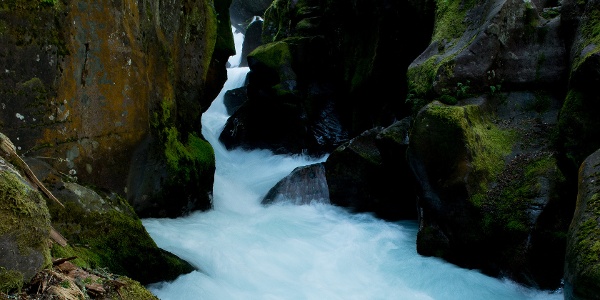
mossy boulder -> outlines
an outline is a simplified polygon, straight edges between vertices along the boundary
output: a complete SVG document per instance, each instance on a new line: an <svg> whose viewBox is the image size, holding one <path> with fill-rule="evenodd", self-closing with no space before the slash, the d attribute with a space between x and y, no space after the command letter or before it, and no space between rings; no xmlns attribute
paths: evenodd
<svg viewBox="0 0 600 300"><path fill-rule="evenodd" d="M596 151L584 160L579 170L579 179L576 209L568 232L564 279L565 279L565 300L588 299L598 299L600 294L600 224L598 220L600 213L600 196L599 192L600 168L600 151Z"/></svg>
<svg viewBox="0 0 600 300"><path fill-rule="evenodd" d="M600 122L594 112L600 109L600 97L597 90L600 80L600 1L587 1L583 4L578 1L566 1L568 6L577 13L577 17L566 24L573 27L568 27L574 38L571 47L571 63L569 87L561 112L559 126L561 151L564 156L568 171L575 177L579 167L585 158L600 147L600 142L597 138L600 134Z"/></svg>
<svg viewBox="0 0 600 300"><path fill-rule="evenodd" d="M78 257L72 262L81 267L92 269L105 269L112 273L126 276L145 284L174 279L178 276L196 270L193 266L157 246L145 229L130 204L118 194L89 188L73 182L74 178L61 174L43 162L35 159L27 159L28 163L41 181L45 183L56 197L64 204L64 208L54 203L48 203L53 227L64 236L68 243L65 247L55 243L52 248L52 256L57 258Z"/></svg>
<svg viewBox="0 0 600 300"><path fill-rule="evenodd" d="M51 264L51 260L49 244L49 236L51 228L50 217L46 204L40 193L34 188L6 161L0 158L0 247L2 255L0 257L0 292L6 292L18 290L39 271Z"/></svg>
<svg viewBox="0 0 600 300"><path fill-rule="evenodd" d="M569 192L564 175L559 168L553 138L560 103L557 98L525 92L506 94L500 98L480 98L467 105L451 106L435 101L425 106L416 117L408 150L409 161L420 185L418 208L421 225L417 238L417 251L422 254L441 257L460 266L479 269L492 276L506 276L528 285L551 289L559 287L562 274L562 259L564 252L565 235L573 208L565 195ZM546 99L550 102L545 109L540 109L537 103Z"/></svg>
<svg viewBox="0 0 600 300"><path fill-rule="evenodd" d="M470 94L478 95L496 91L500 89L522 89L543 87L552 90L563 90L567 79L568 65L564 41L561 37L560 18L556 15L540 15L542 10L550 7L551 3L512 0L504 1L436 1L436 16L434 29L429 46L408 67L408 101L416 113L424 104L441 97L446 100L453 98L467 98L465 87Z"/></svg>

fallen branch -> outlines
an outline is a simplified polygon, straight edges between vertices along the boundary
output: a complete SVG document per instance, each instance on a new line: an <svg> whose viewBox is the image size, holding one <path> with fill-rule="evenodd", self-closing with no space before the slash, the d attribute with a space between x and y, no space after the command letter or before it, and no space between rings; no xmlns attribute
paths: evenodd
<svg viewBox="0 0 600 300"><path fill-rule="evenodd" d="M56 266L68 261L73 260L77 258L77 256L75 256L71 257L58 259L52 261L53 266Z"/></svg>
<svg viewBox="0 0 600 300"><path fill-rule="evenodd" d="M38 179L30 168L24 160L16 153L16 149L13 143L4 134L0 133L0 147L7 155L10 162L14 164L25 173L28 179L35 185L49 198L57 202L60 206L64 208L64 206Z"/></svg>

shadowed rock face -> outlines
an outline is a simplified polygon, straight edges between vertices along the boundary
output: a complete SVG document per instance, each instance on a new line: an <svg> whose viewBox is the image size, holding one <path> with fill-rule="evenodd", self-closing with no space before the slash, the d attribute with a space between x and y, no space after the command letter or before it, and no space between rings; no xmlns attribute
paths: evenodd
<svg viewBox="0 0 600 300"><path fill-rule="evenodd" d="M565 268L565 299L569 300L584 299L595 299L600 293L600 287L597 282L600 277L600 258L598 254L598 245L600 241L600 225L597 220L600 209L599 181L600 177L600 150L595 152L587 158L580 167L577 202L575 213L568 232Z"/></svg>
<svg viewBox="0 0 600 300"><path fill-rule="evenodd" d="M209 191L188 180L167 183L181 171L174 161L185 160L187 154L182 151L168 151L169 143L176 148L190 147L189 137L200 138L200 116L217 94L226 78L225 65L227 58L234 52L228 12L230 1L178 0L167 5L164 1L142 0L109 1L91 0L84 1L8 1L0 11L2 23L0 66L0 93L3 108L0 112L0 129L15 142L19 153L41 157L63 172L74 174L82 181L126 195L134 202L144 198L157 198L166 185L186 187L196 201L192 209L210 206ZM146 156L153 151L154 167L161 166L158 191L127 185L131 158L138 147L142 147ZM191 170L199 180L212 187L212 175L210 163L205 167L197 165ZM145 172L142 167L133 177L141 177ZM151 145L141 143L153 136ZM128 195L127 190L136 192Z"/></svg>
<svg viewBox="0 0 600 300"><path fill-rule="evenodd" d="M262 30L262 44L248 55L248 100L228 121L220 139L228 148L266 148L278 153L306 153L317 156L330 152L350 138L377 125L387 126L408 114L401 99L406 91L403 71L426 45L431 29L432 10L430 2L404 2L384 1L374 4L368 1L355 1L350 5L343 1L305 1L279 0L273 2L264 15ZM411 43L402 43L398 40L402 36Z"/></svg>
<svg viewBox="0 0 600 300"><path fill-rule="evenodd" d="M239 30L244 33L246 32L246 27L250 22L254 16L263 16L266 10L271 4L274 0L233 0L230 7L229 12L231 16L231 23Z"/></svg>
<svg viewBox="0 0 600 300"><path fill-rule="evenodd" d="M493 276L507 276L524 284L552 289L560 286L565 241L563 237L571 217L573 208L568 196L569 189L564 175L558 167L552 136L557 124L559 101L550 95L541 96L525 92L505 93L502 98L480 97L462 105L445 105L436 101L426 106L417 114L410 138L409 160L421 188L418 201L420 226L417 241L417 251L424 255L438 256L464 267L478 269ZM540 110L540 102L547 103Z"/></svg>

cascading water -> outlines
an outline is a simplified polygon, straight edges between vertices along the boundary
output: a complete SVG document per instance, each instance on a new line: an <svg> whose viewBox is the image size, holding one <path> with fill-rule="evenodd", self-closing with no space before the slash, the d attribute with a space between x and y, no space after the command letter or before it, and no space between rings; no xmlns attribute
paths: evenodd
<svg viewBox="0 0 600 300"><path fill-rule="evenodd" d="M214 209L175 219L144 219L143 224L158 246L175 254L196 266L200 270L182 276L171 282L163 282L150 285L149 289L162 300L231 299L432 299L448 300L481 299L491 300L496 299L563 299L562 293L531 290L510 281L491 278L473 270L462 269L436 258L420 256L416 251L417 223L411 221L388 223L367 214L353 214L341 208L327 204L315 204L298 206L289 204L261 205L260 200L274 184L298 166L324 161L326 157L315 159L299 156L274 155L268 151L227 151L217 139L228 117L223 102L224 91L243 85L248 68L231 67L223 90L202 118L203 134L215 149L216 165L214 188ZM238 66L239 57L231 57L230 66ZM242 41L236 33L236 44Z"/></svg>

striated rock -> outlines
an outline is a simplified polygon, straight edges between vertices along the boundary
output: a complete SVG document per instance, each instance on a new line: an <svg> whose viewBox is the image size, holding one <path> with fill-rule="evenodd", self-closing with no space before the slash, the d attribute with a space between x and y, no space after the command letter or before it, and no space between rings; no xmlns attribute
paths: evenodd
<svg viewBox="0 0 600 300"><path fill-rule="evenodd" d="M600 213L600 200L598 179L600 179L600 151L596 151L582 162L579 172L579 179L576 209L568 232L564 279L565 283L564 291L566 300L585 299L599 299L600 291L600 224L598 220Z"/></svg>
<svg viewBox="0 0 600 300"><path fill-rule="evenodd" d="M261 202L261 204L266 205L274 203L291 203L297 205L302 205L314 203L330 203L329 198L329 192L325 172L325 167L323 163L309 165L295 168L290 174L277 183L274 187L270 189Z"/></svg>

